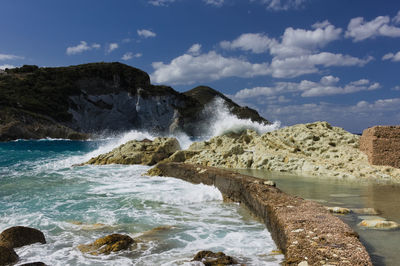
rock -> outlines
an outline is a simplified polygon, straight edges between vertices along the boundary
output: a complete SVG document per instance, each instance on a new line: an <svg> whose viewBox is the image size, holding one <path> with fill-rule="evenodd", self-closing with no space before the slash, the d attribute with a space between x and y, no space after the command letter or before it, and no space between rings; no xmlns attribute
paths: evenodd
<svg viewBox="0 0 400 266"><path fill-rule="evenodd" d="M83 244L78 246L78 249L83 253L87 253L92 255L109 254L112 252L116 252L129 249L135 242L131 237L127 235L117 234L113 234L102 238L98 239L91 244L86 244L88 245Z"/></svg>
<svg viewBox="0 0 400 266"><path fill-rule="evenodd" d="M0 244L12 248L16 248L35 243L40 243L45 244L46 242L44 234L40 231L36 229L27 227L20 226L16 226L7 229L3 231L0 235Z"/></svg>
<svg viewBox="0 0 400 266"><path fill-rule="evenodd" d="M376 215L380 214L379 213L378 211L373 208L357 208L355 209L351 209L351 211L357 214Z"/></svg>
<svg viewBox="0 0 400 266"><path fill-rule="evenodd" d="M389 167L374 166L369 163L366 155L359 150L359 136L348 132L338 127L333 127L326 122L316 122L307 124L299 124L259 135L255 131L249 130L239 133L230 133L214 137L207 141L193 143L188 150L198 152L186 157L184 163L199 164L209 166L227 168L243 168L262 169L280 172L286 172L299 175L329 178L357 180L359 179L388 180L400 183L400 169ZM185 157L180 155L178 162L182 161Z"/></svg>
<svg viewBox="0 0 400 266"><path fill-rule="evenodd" d="M298 266L308 266L309 265L307 261L303 261L299 263Z"/></svg>
<svg viewBox="0 0 400 266"><path fill-rule="evenodd" d="M398 168L400 168L400 126L376 126L364 130L362 135L360 139L360 150L366 153L368 157L369 162L374 165L386 165Z"/></svg>
<svg viewBox="0 0 400 266"><path fill-rule="evenodd" d="M331 212L331 213L340 214L347 214L351 212L351 210L347 208L337 207L327 207L325 208Z"/></svg>
<svg viewBox="0 0 400 266"><path fill-rule="evenodd" d="M211 251L199 251L195 256L192 261L201 261L204 265L209 266L217 266L237 264L238 262L233 258L224 254L223 252L219 252L215 253Z"/></svg>
<svg viewBox="0 0 400 266"><path fill-rule="evenodd" d="M87 162L81 165L88 164L102 165L109 164L132 164L153 165L170 156L177 151L181 149L178 141L174 138L161 138L159 137L150 142L148 141L141 141L133 140L126 143L114 149L110 153L103 154L91 159Z"/></svg>
<svg viewBox="0 0 400 266"><path fill-rule="evenodd" d="M20 266L46 266L46 264L42 262L31 262L29 263L23 264L21 265L17 265Z"/></svg>
<svg viewBox="0 0 400 266"><path fill-rule="evenodd" d="M358 226L363 227L370 229L379 229L383 230L396 229L400 227L400 225L397 223L393 221L389 221L380 219L367 219L369 220L364 220L358 224Z"/></svg>
<svg viewBox="0 0 400 266"><path fill-rule="evenodd" d="M17 262L19 258L18 256L13 249L5 246L2 246L0 243L0 266L7 265Z"/></svg>

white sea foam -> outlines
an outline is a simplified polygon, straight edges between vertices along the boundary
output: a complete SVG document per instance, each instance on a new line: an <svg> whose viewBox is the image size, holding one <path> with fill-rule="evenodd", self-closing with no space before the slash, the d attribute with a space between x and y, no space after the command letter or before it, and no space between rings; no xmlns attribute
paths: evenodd
<svg viewBox="0 0 400 266"><path fill-rule="evenodd" d="M251 119L241 119L231 113L228 108L224 103L222 99L218 97L212 102L205 107L205 112L210 115L210 124L208 134L210 137L217 136L231 132L239 133L247 129L255 130L258 134L261 134L275 130L280 128L280 121L276 121L272 124L267 124L251 121Z"/></svg>

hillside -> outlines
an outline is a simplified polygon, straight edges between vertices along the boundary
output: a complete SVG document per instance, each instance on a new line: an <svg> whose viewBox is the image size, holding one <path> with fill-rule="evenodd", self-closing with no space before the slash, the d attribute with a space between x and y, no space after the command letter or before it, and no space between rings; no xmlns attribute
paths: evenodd
<svg viewBox="0 0 400 266"><path fill-rule="evenodd" d="M180 93L167 86L152 85L148 74L139 69L116 62L114 63L94 63L65 67L43 68L27 65L0 73L0 141L6 141L21 138L43 138L47 137L58 138L82 139L95 135L119 132L135 129L142 129L160 134L182 131L189 135L193 135L199 132L201 126L207 123L208 116L203 113L203 109L206 104L212 101L215 96L221 97L232 113L241 118L267 123L268 121L259 116L257 112L246 107L241 107L220 93L208 87L199 87L185 93Z"/></svg>

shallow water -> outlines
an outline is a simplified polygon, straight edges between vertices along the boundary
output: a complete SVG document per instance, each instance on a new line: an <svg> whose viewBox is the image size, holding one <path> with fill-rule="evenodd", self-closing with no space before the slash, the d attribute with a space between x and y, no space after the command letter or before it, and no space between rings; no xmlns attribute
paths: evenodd
<svg viewBox="0 0 400 266"><path fill-rule="evenodd" d="M355 208L373 208L379 211L379 216L396 222L400 224L400 185L389 184L363 183L359 183L340 180L331 180L312 177L304 177L282 173L278 173L261 170L237 170L242 173L275 181L278 188L289 194L316 201L326 206L338 206L352 209ZM353 213L348 215L339 215L340 218L351 226L355 231L359 233L361 240L366 247L372 258L374 265L382 265L395 266L399 265L400 259L399 245L400 243L400 230L375 230L362 228L356 225L362 221L362 217L367 215Z"/></svg>
<svg viewBox="0 0 400 266"><path fill-rule="evenodd" d="M173 178L149 177L141 175L149 168L144 166L123 166L119 165L70 167L74 164L85 161L91 157L109 150L124 140L86 141L65 141L59 140L23 141L0 143L0 231L15 225L29 226L44 231L48 244L36 244L16 249L21 263L40 261L50 265L188 265L191 258L200 250L221 251L251 265L278 265L283 259L282 255L270 255L276 247L264 225L254 220L248 211L233 203L224 203L220 192L214 187L202 185L195 185ZM76 247L80 244L91 243L97 238L113 233L121 233L142 239L137 249L99 257L82 254Z"/></svg>

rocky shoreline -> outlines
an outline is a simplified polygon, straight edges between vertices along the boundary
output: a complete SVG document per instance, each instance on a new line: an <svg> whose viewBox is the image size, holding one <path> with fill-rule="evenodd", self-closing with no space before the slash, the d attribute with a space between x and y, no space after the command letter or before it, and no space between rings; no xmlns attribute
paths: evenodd
<svg viewBox="0 0 400 266"><path fill-rule="evenodd" d="M325 264L338 265L372 265L369 255L359 240L356 232L338 218L334 216L320 204L285 194L269 182L264 180L212 167L179 163L160 163L148 171L149 175L176 177L194 183L202 183L216 186L223 194L226 199L242 203L264 222L271 233L274 240L278 246L285 254L285 265L321 265Z"/></svg>

